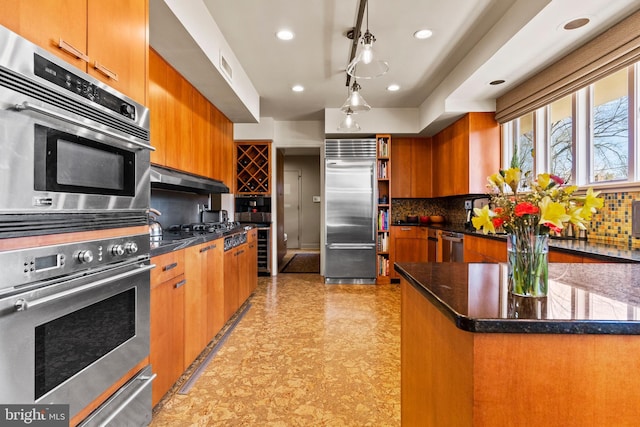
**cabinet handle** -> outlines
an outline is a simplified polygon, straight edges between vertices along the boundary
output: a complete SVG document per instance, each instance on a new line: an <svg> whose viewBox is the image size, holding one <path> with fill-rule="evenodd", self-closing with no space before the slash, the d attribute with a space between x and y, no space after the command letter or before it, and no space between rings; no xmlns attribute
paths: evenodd
<svg viewBox="0 0 640 427"><path fill-rule="evenodd" d="M174 288L177 289L181 287L186 284L187 280L185 279L179 282L174 285Z"/></svg>
<svg viewBox="0 0 640 427"><path fill-rule="evenodd" d="M210 245L200 249L200 253L205 252L209 250L217 248L216 247L215 243L214 245Z"/></svg>
<svg viewBox="0 0 640 427"><path fill-rule="evenodd" d="M241 250L237 252L237 255L242 255L240 254L244 253L244 250Z"/></svg>
<svg viewBox="0 0 640 427"><path fill-rule="evenodd" d="M117 82L118 80L118 74L112 71L97 61L95 61L94 64L94 69L95 69L100 72L108 78Z"/></svg>
<svg viewBox="0 0 640 427"><path fill-rule="evenodd" d="M65 41L61 38L59 40L58 47L62 50L69 54L86 62L89 62L89 57L81 51Z"/></svg>
<svg viewBox="0 0 640 427"><path fill-rule="evenodd" d="M171 264L170 264L163 267L163 271L168 271L178 266L178 263L176 262Z"/></svg>
<svg viewBox="0 0 640 427"><path fill-rule="evenodd" d="M410 231L413 229L410 227L401 227L401 230L404 231Z"/></svg>

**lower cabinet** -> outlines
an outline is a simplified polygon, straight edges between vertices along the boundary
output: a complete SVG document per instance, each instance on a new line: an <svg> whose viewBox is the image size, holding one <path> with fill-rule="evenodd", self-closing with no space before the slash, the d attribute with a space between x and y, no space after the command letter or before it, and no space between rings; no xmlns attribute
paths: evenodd
<svg viewBox="0 0 640 427"><path fill-rule="evenodd" d="M151 262L157 266L151 272L150 357L153 372L157 374L152 386L152 404L155 406L224 326L238 309L257 288L257 229L248 230L247 243L225 252L223 238L154 257Z"/></svg>
<svg viewBox="0 0 640 427"><path fill-rule="evenodd" d="M427 249L428 245L427 236L427 228L418 226L392 226L390 232L391 245L390 246L390 263L393 266L395 262L427 262ZM391 279L399 279L400 277L396 272L394 268L391 268Z"/></svg>
<svg viewBox="0 0 640 427"><path fill-rule="evenodd" d="M179 378L182 374L185 368L183 348L184 338L184 316L185 280L184 271L185 267L184 258L184 251L178 251L152 258L152 263L157 266L151 272L150 317L150 361L153 372L157 374L152 386L152 403L154 407Z"/></svg>
<svg viewBox="0 0 640 427"><path fill-rule="evenodd" d="M507 262L507 257L506 240L499 240L487 237L477 237L469 235L465 235L464 240L464 262Z"/></svg>

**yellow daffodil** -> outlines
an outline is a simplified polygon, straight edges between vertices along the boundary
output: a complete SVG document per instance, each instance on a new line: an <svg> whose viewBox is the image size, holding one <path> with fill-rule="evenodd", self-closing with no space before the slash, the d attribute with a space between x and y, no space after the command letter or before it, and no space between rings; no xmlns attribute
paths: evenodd
<svg viewBox="0 0 640 427"><path fill-rule="evenodd" d="M603 199L597 197L600 192L594 192L592 188L589 188L586 193L584 204L582 208L581 214L583 218L587 221L591 220L592 213L595 213L597 208L602 208L604 203Z"/></svg>
<svg viewBox="0 0 640 427"><path fill-rule="evenodd" d="M521 170L518 168L508 168L504 173L504 181L512 190L514 194L518 192L517 191L521 177Z"/></svg>
<svg viewBox="0 0 640 427"><path fill-rule="evenodd" d="M539 187L543 190L547 189L551 181L551 179L550 174L546 173L542 173L537 176L537 182Z"/></svg>
<svg viewBox="0 0 640 427"><path fill-rule="evenodd" d="M563 223L569 221L571 217L567 213L565 204L553 201L548 195L542 199L539 206L541 215L538 223L544 225L551 224L559 229L563 229Z"/></svg>
<svg viewBox="0 0 640 427"><path fill-rule="evenodd" d="M582 207L572 206L571 206L569 210L569 215L570 217L569 222L575 225L576 225L581 229L586 229L584 222L585 221L581 214L582 210Z"/></svg>
<svg viewBox="0 0 640 427"><path fill-rule="evenodd" d="M578 188L576 185L570 185L572 186L564 187L564 190L565 194L570 195L574 193Z"/></svg>
<svg viewBox="0 0 640 427"><path fill-rule="evenodd" d="M501 174L500 173L496 173L494 174L489 176L487 179L490 185L497 188L500 192L503 192L503 188L505 183L503 178Z"/></svg>
<svg viewBox="0 0 640 427"><path fill-rule="evenodd" d="M482 229L483 233L486 234L490 232L495 234L495 228L491 218L495 215L490 210L488 205L486 205L481 208L474 208L474 212L476 216L472 220L473 226L477 229Z"/></svg>

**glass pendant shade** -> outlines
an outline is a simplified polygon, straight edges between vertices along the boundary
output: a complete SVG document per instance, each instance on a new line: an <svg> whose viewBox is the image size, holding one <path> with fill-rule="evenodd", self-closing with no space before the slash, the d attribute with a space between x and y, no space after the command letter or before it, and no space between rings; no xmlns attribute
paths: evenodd
<svg viewBox="0 0 640 427"><path fill-rule="evenodd" d="M351 109L347 109L346 116L338 126L337 130L343 132L355 132L361 129L357 122L353 118L353 112Z"/></svg>
<svg viewBox="0 0 640 427"><path fill-rule="evenodd" d="M372 79L383 75L388 72L389 66L386 61L375 59L375 55L373 51L373 44L375 41L375 37L367 30L360 40L361 48L355 57L348 65L346 71L351 77L362 79Z"/></svg>
<svg viewBox="0 0 640 427"><path fill-rule="evenodd" d="M342 106L341 111L345 112L349 109L354 113L369 111L371 108L370 106L361 95L359 91L362 87L355 81L351 88L351 91L348 97Z"/></svg>

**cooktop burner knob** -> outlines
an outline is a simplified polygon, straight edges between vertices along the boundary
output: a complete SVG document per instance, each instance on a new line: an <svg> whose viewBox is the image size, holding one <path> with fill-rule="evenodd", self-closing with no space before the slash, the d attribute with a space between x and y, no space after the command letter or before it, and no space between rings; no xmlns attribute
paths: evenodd
<svg viewBox="0 0 640 427"><path fill-rule="evenodd" d="M81 263L88 263L92 262L94 258L93 254L91 250L81 250L77 255L77 260Z"/></svg>
<svg viewBox="0 0 640 427"><path fill-rule="evenodd" d="M127 242L124 247L125 252L128 254L135 254L137 251L138 253L138 245L134 242Z"/></svg>
<svg viewBox="0 0 640 427"><path fill-rule="evenodd" d="M110 249L111 254L115 256L119 256L124 255L125 251L125 248L120 244L114 244Z"/></svg>

